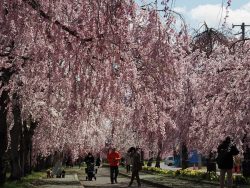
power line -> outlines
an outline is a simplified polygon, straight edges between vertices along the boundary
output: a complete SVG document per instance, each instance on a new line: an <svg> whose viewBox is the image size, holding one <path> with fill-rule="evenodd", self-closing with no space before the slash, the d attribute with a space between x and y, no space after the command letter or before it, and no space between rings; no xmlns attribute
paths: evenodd
<svg viewBox="0 0 250 188"><path fill-rule="evenodd" d="M242 32L236 34L242 34L242 40L246 39L245 38L245 27L246 27L250 26L250 25L245 25L244 21L241 25L234 25L233 23L232 28L240 26L242 31Z"/></svg>

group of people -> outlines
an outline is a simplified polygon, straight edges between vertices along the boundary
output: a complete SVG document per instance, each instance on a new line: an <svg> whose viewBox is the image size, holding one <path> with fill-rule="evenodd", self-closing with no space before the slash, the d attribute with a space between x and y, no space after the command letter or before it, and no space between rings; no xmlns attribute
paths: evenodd
<svg viewBox="0 0 250 188"><path fill-rule="evenodd" d="M130 188L135 178L137 179L138 187L141 187L140 177L139 176L139 172L142 168L141 156L140 155L138 151L138 148L131 147L127 152L125 157L126 163L127 172L130 173L128 172L132 171L131 179L129 185L128 185ZM112 150L108 153L107 158L110 168L110 176L111 184L118 183L117 179L119 171L119 167L121 159L121 154L115 149L117 148L112 148ZM97 157L96 162L92 153L87 153L89 154L85 157L84 161L87 165L88 167L88 164L94 164L99 167L101 165L101 161L100 157ZM132 166L132 169L129 168Z"/></svg>
<svg viewBox="0 0 250 188"><path fill-rule="evenodd" d="M126 164L127 172L131 171L130 170L130 165L132 165L132 173L130 182L128 186L131 187L132 184L136 176L138 187L141 187L140 177L139 176L139 172L141 169L142 168L141 163L141 158L139 152L138 154L138 149L131 147L128 151L126 155ZM118 169L119 164L121 159L121 155L120 154L114 147L110 153L108 153L107 157L110 167L110 172L111 184L117 183L117 177L119 172Z"/></svg>
<svg viewBox="0 0 250 188"><path fill-rule="evenodd" d="M233 166L234 162L233 158L239 154L239 151L236 146L232 139L228 136L218 147L217 154L218 152L217 161L218 167L220 170L220 188L224 188L226 173L227 175L227 186L228 188L232 188L232 183L233 185L232 178ZM136 177L139 188L141 185L139 174L140 169L141 170L142 166L140 154L138 152L136 148L132 147L128 150L128 151L125 157L125 161L127 172L128 174L130 171L130 167L132 164L132 174L131 179L129 184L129 188L131 186L135 178ZM113 147L112 151L108 154L107 158L110 165L110 171L111 183L117 183L118 170L119 162L121 159L121 157L118 151L114 148Z"/></svg>
<svg viewBox="0 0 250 188"><path fill-rule="evenodd" d="M233 157L239 154L239 151L233 141L230 137L226 137L226 138L218 147L217 152L218 154L216 159L218 166L220 170L220 188L224 188L225 176L227 173L227 186L228 188L232 188L232 180L233 164L234 162ZM131 179L129 185L128 184L129 188L132 184L135 178L137 179L138 187L141 187L141 183L139 175L139 172L142 168L142 164L141 157L137 149L133 147L130 147L125 156L125 161L127 172L128 174L131 170L132 172ZM121 156L120 153L115 149L117 148L112 148L111 152L108 153L107 158L110 168L110 176L111 184L118 183L117 178L119 172L118 168L121 160ZM85 159L86 164L87 163L95 163L93 155L90 152ZM100 158L97 158L96 162L96 166L100 166L100 162L101 162ZM130 168L132 165L132 171Z"/></svg>

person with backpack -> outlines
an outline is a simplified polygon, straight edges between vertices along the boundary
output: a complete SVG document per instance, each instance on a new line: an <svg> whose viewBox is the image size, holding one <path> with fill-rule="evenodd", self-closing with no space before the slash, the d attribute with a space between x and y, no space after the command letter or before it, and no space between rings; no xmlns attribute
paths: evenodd
<svg viewBox="0 0 250 188"><path fill-rule="evenodd" d="M141 158L140 154L139 154L137 149L133 147L131 147L128 152L131 154L132 164L132 173L131 180L128 186L129 187L131 187L134 179L136 177L138 185L138 187L141 187L141 184L139 175L139 171L143 169L142 168Z"/></svg>
<svg viewBox="0 0 250 188"><path fill-rule="evenodd" d="M232 188L232 178L233 160L233 156L235 156L239 154L239 151L236 146L233 142L231 138L228 136L218 147L217 152L218 150L218 155L216 159L218 166L218 167L220 170L220 187L223 188L224 188L225 176L226 172L227 174L227 182L228 188Z"/></svg>

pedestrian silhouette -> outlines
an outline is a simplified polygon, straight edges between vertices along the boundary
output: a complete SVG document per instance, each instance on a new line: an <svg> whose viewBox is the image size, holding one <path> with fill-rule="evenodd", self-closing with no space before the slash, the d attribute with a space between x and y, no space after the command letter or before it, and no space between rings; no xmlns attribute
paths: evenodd
<svg viewBox="0 0 250 188"><path fill-rule="evenodd" d="M142 168L141 158L140 155L137 150L133 147L132 146L129 150L129 153L131 153L132 163L132 174L130 184L129 182L129 186L130 188L132 184L135 177L136 177L138 185L138 187L141 187L140 177L139 176L139 172Z"/></svg>
<svg viewBox="0 0 250 188"><path fill-rule="evenodd" d="M132 164L131 154L129 150L128 150L126 154L125 155L125 159L126 169L127 173L130 173L131 169L131 162Z"/></svg>
<svg viewBox="0 0 250 188"><path fill-rule="evenodd" d="M220 170L220 184L221 188L224 188L225 180L225 175L227 172L227 184L228 188L232 188L232 178L233 160L233 156L240 154L235 144L229 136L218 146L217 152L218 150L218 155L216 159L216 161Z"/></svg>

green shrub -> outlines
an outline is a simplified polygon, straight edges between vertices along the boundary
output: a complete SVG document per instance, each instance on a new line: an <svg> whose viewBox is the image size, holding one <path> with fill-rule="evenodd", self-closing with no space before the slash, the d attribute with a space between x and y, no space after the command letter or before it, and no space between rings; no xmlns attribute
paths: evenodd
<svg viewBox="0 0 250 188"><path fill-rule="evenodd" d="M218 181L219 181L219 175L215 172L208 173L203 171L187 169L181 170L182 169L174 171L172 170L166 170L158 168L152 167L143 167L143 170L161 174L163 174L174 177L183 177L192 178L200 180ZM249 185L250 183L250 179L245 178L241 175L233 176L235 184L240 185Z"/></svg>
<svg viewBox="0 0 250 188"><path fill-rule="evenodd" d="M248 182L247 178L243 177L245 176L238 175L236 176L234 176L233 179L234 183L238 185L241 185L248 184Z"/></svg>

